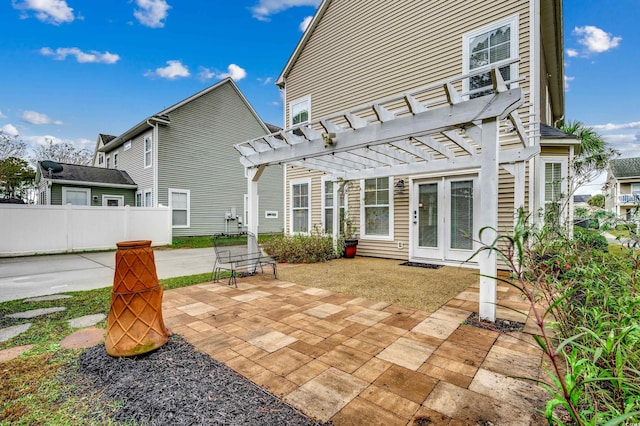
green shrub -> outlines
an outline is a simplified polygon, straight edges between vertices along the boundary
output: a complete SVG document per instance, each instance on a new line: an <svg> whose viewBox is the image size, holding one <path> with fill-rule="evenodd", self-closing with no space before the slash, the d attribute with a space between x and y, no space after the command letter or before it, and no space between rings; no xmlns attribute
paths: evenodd
<svg viewBox="0 0 640 426"><path fill-rule="evenodd" d="M328 261L337 257L334 247L333 240L331 236L316 233L309 235L292 235L278 236L265 241L263 245L264 250L270 255L277 257L278 261L290 263L311 263Z"/></svg>
<svg viewBox="0 0 640 426"><path fill-rule="evenodd" d="M574 227L574 238L582 248L587 249L592 249L604 252L608 252L608 243L605 237L597 231L592 229L587 229L580 227Z"/></svg>

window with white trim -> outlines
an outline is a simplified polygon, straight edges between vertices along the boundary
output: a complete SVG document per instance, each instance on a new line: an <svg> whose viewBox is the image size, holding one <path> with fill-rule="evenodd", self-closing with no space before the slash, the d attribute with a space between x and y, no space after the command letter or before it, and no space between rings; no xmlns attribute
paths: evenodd
<svg viewBox="0 0 640 426"><path fill-rule="evenodd" d="M295 126L309 122L311 117L311 104L310 96L306 96L304 97L290 102L289 106L290 126Z"/></svg>
<svg viewBox="0 0 640 426"><path fill-rule="evenodd" d="M143 196L142 191L137 191L135 194L135 206L138 207L142 207L143 205Z"/></svg>
<svg viewBox="0 0 640 426"><path fill-rule="evenodd" d="M463 36L463 66L465 73L489 69L492 64L515 59L518 54L518 17L514 16L507 19L468 33ZM492 92L492 80L490 72L489 72L466 79L464 90L470 93L470 99L485 95ZM505 82L516 77L517 73L516 63L499 68ZM481 90L486 87L486 90Z"/></svg>
<svg viewBox="0 0 640 426"><path fill-rule="evenodd" d="M306 180L304 181L292 181L290 187L290 207L291 211L290 218L291 233L309 233L311 226L311 214L310 209L311 201L310 180Z"/></svg>
<svg viewBox="0 0 640 426"><path fill-rule="evenodd" d="M113 163L114 169L116 169L118 168L118 164L119 154L117 151L113 156Z"/></svg>
<svg viewBox="0 0 640 426"><path fill-rule="evenodd" d="M172 213L172 228L186 228L190 226L190 190L175 189L169 188L169 206Z"/></svg>
<svg viewBox="0 0 640 426"><path fill-rule="evenodd" d="M114 195L102 195L102 206L105 207L114 207L123 206L124 204L124 196Z"/></svg>
<svg viewBox="0 0 640 426"><path fill-rule="evenodd" d="M371 237L374 239L388 239L393 237L391 229L392 224L393 206L392 192L390 190L393 181L392 177L365 179L362 184L363 211L362 216L362 237Z"/></svg>
<svg viewBox="0 0 640 426"><path fill-rule="evenodd" d="M322 225L325 233L329 234L333 234L333 217L334 213L333 204L333 187L338 183L328 180L324 180L322 190L323 191L322 198L323 202L322 209L323 213L322 220ZM345 204L344 197L338 194L339 200L339 227L341 233L344 227Z"/></svg>
<svg viewBox="0 0 640 426"><path fill-rule="evenodd" d="M144 191L144 206L147 207L153 207L153 203L152 190L149 189Z"/></svg>
<svg viewBox="0 0 640 426"><path fill-rule="evenodd" d="M62 187L62 204L64 205L68 204L84 206L89 206L90 204L91 192L90 188Z"/></svg>
<svg viewBox="0 0 640 426"><path fill-rule="evenodd" d="M106 158L106 168L110 168L111 163L111 159L110 155L107 155Z"/></svg>
<svg viewBox="0 0 640 426"><path fill-rule="evenodd" d="M144 167L146 168L151 166L152 164L152 149L153 147L152 140L151 136L146 136L144 139Z"/></svg>
<svg viewBox="0 0 640 426"><path fill-rule="evenodd" d="M542 191L541 198L543 201L543 210L545 221L558 224L563 222L562 208L567 195L568 162L566 158L560 157L541 157L541 177L542 181L541 190Z"/></svg>
<svg viewBox="0 0 640 426"><path fill-rule="evenodd" d="M98 165L102 165L104 162L104 154L102 153L98 153Z"/></svg>

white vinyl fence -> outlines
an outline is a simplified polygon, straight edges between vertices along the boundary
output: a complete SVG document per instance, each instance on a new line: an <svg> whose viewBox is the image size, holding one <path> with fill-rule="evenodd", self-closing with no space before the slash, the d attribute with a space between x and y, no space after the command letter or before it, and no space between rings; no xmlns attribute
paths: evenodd
<svg viewBox="0 0 640 426"><path fill-rule="evenodd" d="M153 246L170 244L172 240L171 213L168 207L149 208L141 207L96 207L76 206L0 205L0 257L4 257L45 253L60 253L90 250L115 249L117 242L135 240L151 240Z"/></svg>

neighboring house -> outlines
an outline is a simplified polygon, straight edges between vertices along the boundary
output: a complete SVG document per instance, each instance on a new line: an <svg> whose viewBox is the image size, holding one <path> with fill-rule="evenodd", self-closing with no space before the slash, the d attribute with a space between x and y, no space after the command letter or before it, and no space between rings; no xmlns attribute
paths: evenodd
<svg viewBox="0 0 640 426"><path fill-rule="evenodd" d="M117 206L134 205L137 186L128 174L122 170L109 169L48 161L42 161L38 163L35 182L38 188L38 204L45 205L63 205L67 204L89 206Z"/></svg>
<svg viewBox="0 0 640 426"><path fill-rule="evenodd" d="M591 197L593 196L586 194L582 194L578 195L574 195L573 198L574 208L586 208L589 206L588 202Z"/></svg>
<svg viewBox="0 0 640 426"><path fill-rule="evenodd" d="M605 199L605 209L614 213L618 216L627 220L637 218L637 209L640 204L640 157L624 158L610 160L607 172L607 180L605 185L607 192Z"/></svg>
<svg viewBox="0 0 640 426"><path fill-rule="evenodd" d="M278 129L265 125L232 80L227 78L149 117L143 118L139 123L113 139L106 135L99 136L97 144L105 143L97 149L96 164L100 164L100 154L104 155L102 167L126 170L138 185L135 201L136 206L155 207L162 204L169 206L172 211L173 236L210 235L221 232L246 231L245 220L247 186L243 167L239 163L233 144ZM265 174L261 183L260 218L259 228L262 233L283 232L283 172L279 166Z"/></svg>
<svg viewBox="0 0 640 426"><path fill-rule="evenodd" d="M474 1L410 2L323 0L277 81L284 93L285 131L236 144L252 187L262 172L277 164L285 164L285 229L287 233L309 233L318 228L336 234L343 211L358 228L358 254L430 263L460 265L479 248L478 233L486 226L511 233L517 208L524 207L538 221L539 212L567 205L572 212L571 200L564 200L568 191L569 166L578 140L552 128L564 115L564 83L562 1L509 0L501 2ZM495 313L495 281L481 277L481 317L491 318ZM496 275L497 259L484 253L464 265L480 267L481 274ZM490 233L485 231L482 242L491 243Z"/></svg>
<svg viewBox="0 0 640 426"><path fill-rule="evenodd" d="M97 167L105 167L104 163L105 159L105 154L99 150L102 148L108 143L117 137L116 136L104 134L99 134L97 140L94 152L92 164Z"/></svg>

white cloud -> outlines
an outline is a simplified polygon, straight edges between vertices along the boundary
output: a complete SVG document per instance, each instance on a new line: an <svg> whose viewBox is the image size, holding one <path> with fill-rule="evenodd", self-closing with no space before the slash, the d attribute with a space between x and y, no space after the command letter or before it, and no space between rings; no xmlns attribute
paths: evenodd
<svg viewBox="0 0 640 426"><path fill-rule="evenodd" d="M594 130L605 131L610 131L626 129L640 129L640 121L636 121L638 122L633 122L617 124L610 123L592 126Z"/></svg>
<svg viewBox="0 0 640 426"><path fill-rule="evenodd" d="M569 83L575 79L575 77L573 77L565 75L564 78L564 85L565 91L568 91L569 89Z"/></svg>
<svg viewBox="0 0 640 426"><path fill-rule="evenodd" d="M313 18L313 16L306 16L301 23L300 22L299 28L301 32L305 32L308 27L310 24Z"/></svg>
<svg viewBox="0 0 640 426"><path fill-rule="evenodd" d="M40 113L33 111L28 110L23 112L21 119L26 122L31 124L38 125L50 124L61 125L64 123L58 120L54 120L49 117L45 114Z"/></svg>
<svg viewBox="0 0 640 426"><path fill-rule="evenodd" d="M164 27L164 21L168 14L168 10L171 8L165 0L136 0L136 4L141 9L134 9L134 17L143 25L153 28L160 28Z"/></svg>
<svg viewBox="0 0 640 426"><path fill-rule="evenodd" d="M566 51L567 56L571 57L575 57L579 55L579 52L575 49L567 48Z"/></svg>
<svg viewBox="0 0 640 426"><path fill-rule="evenodd" d="M199 68L198 79L202 81L206 81L211 79L215 77L216 76L215 72L214 72L208 68L201 66Z"/></svg>
<svg viewBox="0 0 640 426"><path fill-rule="evenodd" d="M15 126L11 124L7 124L0 128L1 133L8 135L13 137L18 136L19 133Z"/></svg>
<svg viewBox="0 0 640 426"><path fill-rule="evenodd" d="M65 0L25 0L21 1L17 0L13 0L12 3L14 8L18 10L24 11L24 18L28 17L28 11L34 12L36 18L41 21L46 23L50 23L55 25L59 25L66 22L72 22L74 19L73 8L70 8Z"/></svg>
<svg viewBox="0 0 640 426"><path fill-rule="evenodd" d="M575 27L573 33L582 37L578 39L578 43L579 43L586 47L587 53L601 53L617 47L622 39L622 37L612 36L612 34L608 33L597 27L588 25L581 27Z"/></svg>
<svg viewBox="0 0 640 426"><path fill-rule="evenodd" d="M4 119L8 117L0 111L0 119Z"/></svg>
<svg viewBox="0 0 640 426"><path fill-rule="evenodd" d="M269 21L269 16L275 14L292 7L303 6L308 6L317 7L320 3L321 0L259 0L258 4L251 8L252 13L254 18L264 21Z"/></svg>
<svg viewBox="0 0 640 426"><path fill-rule="evenodd" d="M155 76L167 79L172 80L179 78L189 77L191 75L187 67L178 60L169 60L166 67L157 68L155 71L149 71L144 74L147 77L153 77Z"/></svg>
<svg viewBox="0 0 640 426"><path fill-rule="evenodd" d="M273 80L273 78L271 77L267 77L265 78L257 78L257 81L263 84L264 85L270 84Z"/></svg>
<svg viewBox="0 0 640 426"><path fill-rule="evenodd" d="M234 81L238 81L241 80L246 77L247 74L245 70L239 66L235 64L230 64L228 67L228 72L226 73L222 73L218 75L218 78L225 78L229 77L233 79Z"/></svg>
<svg viewBox="0 0 640 426"><path fill-rule="evenodd" d="M114 54L107 52L102 53L94 50L88 52L84 52L77 47L65 48L57 48L55 51L48 47L44 47L40 49L40 53L44 56L52 56L57 60L63 60L67 58L67 56L72 56L76 58L77 62L82 63L97 63L114 64L121 58L118 54Z"/></svg>

